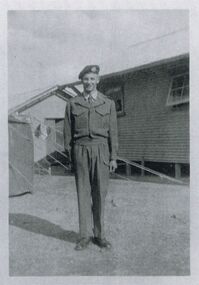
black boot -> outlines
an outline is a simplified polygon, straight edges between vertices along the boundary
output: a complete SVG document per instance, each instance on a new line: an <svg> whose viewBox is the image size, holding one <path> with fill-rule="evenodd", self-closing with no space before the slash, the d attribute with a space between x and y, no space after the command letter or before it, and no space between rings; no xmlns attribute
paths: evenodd
<svg viewBox="0 0 199 285"><path fill-rule="evenodd" d="M90 241L90 238L82 238L76 243L75 250L83 250L87 248Z"/></svg>
<svg viewBox="0 0 199 285"><path fill-rule="evenodd" d="M93 239L93 243L100 247L100 248L111 249L112 245L111 247L111 243L104 238L100 239L102 238L94 237Z"/></svg>

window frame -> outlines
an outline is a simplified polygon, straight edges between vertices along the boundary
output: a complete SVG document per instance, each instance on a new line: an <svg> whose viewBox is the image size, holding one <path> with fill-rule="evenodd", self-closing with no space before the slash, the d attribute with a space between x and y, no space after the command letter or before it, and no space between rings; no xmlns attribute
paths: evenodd
<svg viewBox="0 0 199 285"><path fill-rule="evenodd" d="M169 90L167 98L166 106L174 106L183 104L188 103L189 103L189 90L188 92L188 96L187 96L183 98L183 95L184 89L188 87L189 89L189 72L187 71L179 74L177 74L172 76L170 83ZM179 87L173 88L172 87L175 79L181 77L184 76L183 85ZM175 90L180 90L181 88L181 98L177 100L173 100L172 92ZM185 85L186 76L188 76L188 85ZM171 99L172 97L172 101Z"/></svg>
<svg viewBox="0 0 199 285"><path fill-rule="evenodd" d="M125 115L124 106L124 88L123 84L119 84L112 86L106 89L106 91L104 92L106 96L113 100L115 102L116 108L116 112L118 117L123 116ZM119 99L121 100L121 105L122 109L121 111L117 111L116 99L118 99L118 98L114 98L114 93L117 93L115 92L119 92Z"/></svg>

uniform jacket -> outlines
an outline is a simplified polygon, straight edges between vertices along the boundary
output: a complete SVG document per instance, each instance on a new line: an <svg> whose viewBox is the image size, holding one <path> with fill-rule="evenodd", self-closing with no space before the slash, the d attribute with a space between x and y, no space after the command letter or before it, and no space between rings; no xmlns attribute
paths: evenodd
<svg viewBox="0 0 199 285"><path fill-rule="evenodd" d="M118 145L117 120L116 114L115 105L114 101L109 99L98 91L97 99L90 105L85 99L83 95L71 98L67 104L65 113L64 128L64 143L65 149L70 155L72 144L79 143L88 137L92 141L97 141L108 142L109 146L110 155L110 159L116 159L117 155Z"/></svg>

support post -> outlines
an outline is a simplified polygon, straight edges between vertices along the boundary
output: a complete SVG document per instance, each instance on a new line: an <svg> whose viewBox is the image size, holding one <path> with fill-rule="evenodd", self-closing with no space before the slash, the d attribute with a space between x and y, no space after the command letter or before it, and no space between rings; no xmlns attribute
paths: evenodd
<svg viewBox="0 0 199 285"><path fill-rule="evenodd" d="M131 176L131 164L130 166L127 162L126 165L126 174L127 176Z"/></svg>
<svg viewBox="0 0 199 285"><path fill-rule="evenodd" d="M175 178L177 179L181 178L181 165L179 163L175 163Z"/></svg>
<svg viewBox="0 0 199 285"><path fill-rule="evenodd" d="M143 177L145 173L144 169L141 169L141 176ZM144 166L144 157L142 157L141 164L141 166Z"/></svg>

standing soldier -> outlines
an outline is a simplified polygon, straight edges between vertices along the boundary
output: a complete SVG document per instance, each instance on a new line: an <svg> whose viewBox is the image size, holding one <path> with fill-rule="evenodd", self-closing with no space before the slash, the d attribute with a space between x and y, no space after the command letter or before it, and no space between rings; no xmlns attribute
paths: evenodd
<svg viewBox="0 0 199 285"><path fill-rule="evenodd" d="M114 172L117 167L116 159L118 146L117 129L117 120L116 116L115 103L97 90L97 85L99 82L99 66L95 65L88 65L79 73L79 78L82 82L84 90L82 95L70 99L67 105L65 114L64 133L65 149L74 166L77 192L78 202L80 239L78 241L75 248L77 250L82 250L86 248L91 240L92 232L92 216L94 225L93 232L94 236L92 239L93 243L97 245L101 248L110 248L111 244L105 239L104 226L104 214L105 198L107 193L109 176L109 171Z"/></svg>

